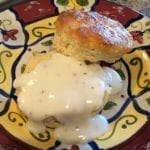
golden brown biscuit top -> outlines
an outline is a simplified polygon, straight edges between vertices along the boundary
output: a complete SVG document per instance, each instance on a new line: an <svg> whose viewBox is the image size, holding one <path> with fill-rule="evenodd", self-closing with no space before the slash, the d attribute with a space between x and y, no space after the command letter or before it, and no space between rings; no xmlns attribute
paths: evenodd
<svg viewBox="0 0 150 150"><path fill-rule="evenodd" d="M77 38L79 38L79 40L83 41L83 38L87 38L88 37L89 39L93 38L93 43L95 39L97 43L96 45L100 43L117 46L122 46L127 48L131 48L133 45L133 41L132 37L127 31L120 23L100 14L96 12L87 12L71 10L69 11L68 11L61 13L57 20L56 25L58 32L62 30L65 32L66 29L66 31L69 30L70 32L70 34L76 35Z"/></svg>

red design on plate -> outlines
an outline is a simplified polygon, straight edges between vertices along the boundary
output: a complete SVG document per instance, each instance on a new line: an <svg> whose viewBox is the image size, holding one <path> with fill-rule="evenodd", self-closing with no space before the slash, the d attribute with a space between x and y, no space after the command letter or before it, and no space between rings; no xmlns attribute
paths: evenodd
<svg viewBox="0 0 150 150"><path fill-rule="evenodd" d="M12 29L7 31L2 29L0 29L2 34L3 39L4 41L8 41L9 39L13 40L17 40L16 36L14 35L18 33L18 30L16 29Z"/></svg>
<svg viewBox="0 0 150 150"><path fill-rule="evenodd" d="M139 31L132 31L130 32L133 37L133 39L139 43L139 44L143 44L143 39L142 35L143 37L143 32Z"/></svg>
<svg viewBox="0 0 150 150"><path fill-rule="evenodd" d="M51 4L51 0L32 0L32 1L22 4L18 5L14 7L13 6L13 10L14 10L18 13L21 20L23 20L25 24L27 24L35 21L41 19L45 18L49 16L54 16L56 14L57 8L55 7Z"/></svg>
<svg viewBox="0 0 150 150"><path fill-rule="evenodd" d="M117 20L124 25L131 19L135 18L140 15L136 12L135 12L128 8L114 3L104 0L100 0L96 6L95 5L94 10L102 14L103 15L107 16L113 19Z"/></svg>
<svg viewBox="0 0 150 150"><path fill-rule="evenodd" d="M10 135L8 135L10 134L1 127L3 126L0 126L0 150L2 149L3 150L26 150L23 144L16 139Z"/></svg>
<svg viewBox="0 0 150 150"><path fill-rule="evenodd" d="M80 150L78 145L72 145L71 148L71 150Z"/></svg>

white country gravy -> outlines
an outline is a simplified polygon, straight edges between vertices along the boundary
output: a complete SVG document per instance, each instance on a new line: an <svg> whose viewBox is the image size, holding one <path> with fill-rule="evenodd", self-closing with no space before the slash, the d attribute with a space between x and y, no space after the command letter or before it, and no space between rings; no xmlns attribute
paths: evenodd
<svg viewBox="0 0 150 150"><path fill-rule="evenodd" d="M29 120L27 124L30 131L39 133L44 131L45 129L43 121L49 117L53 117L60 122L60 126L54 129L54 135L56 139L60 140L65 143L84 143L89 141L101 135L107 130L108 124L106 120L103 116L97 114L102 108L104 104L107 100L108 95L114 90L119 91L121 86L116 85L116 87L113 81L115 80L117 84L121 84L121 80L116 72L111 69L104 69L96 64L87 65L83 62L70 57L65 56L61 54L56 53L47 61L43 61L36 66L34 70L29 73L25 73L16 79L14 83L14 87L22 89L21 90L18 95L18 105L21 110L24 114L28 116ZM110 87L112 83L113 82L112 88Z"/></svg>

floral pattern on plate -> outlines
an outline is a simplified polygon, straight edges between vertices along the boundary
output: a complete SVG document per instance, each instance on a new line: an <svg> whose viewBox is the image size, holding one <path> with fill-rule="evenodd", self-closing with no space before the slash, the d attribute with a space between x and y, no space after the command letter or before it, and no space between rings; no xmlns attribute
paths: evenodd
<svg viewBox="0 0 150 150"><path fill-rule="evenodd" d="M144 50L150 49L149 41L150 23L149 19L129 9L119 5L102 0L101 1L95 0L90 1L88 0L56 0L52 1L46 0L36 0L38 1L33 1L14 7L9 10L4 11L0 17L0 123L2 128L17 141L21 141L25 147L30 147L30 149L54 149L54 147L61 148L67 148L68 146L62 144L54 139L52 133L53 129L48 127L46 132L42 134L37 134L29 132L26 126L27 119L19 110L17 106L17 100L15 94L15 90L12 85L13 84L13 80L23 72L28 62L28 59L33 55L37 53L44 53L49 50L52 43L52 39L55 32L55 21L60 11L73 8L78 9L84 9L85 11L94 10L119 21L130 31L135 41L135 47L131 53L126 55L118 62L113 65L113 66L121 76L124 83L121 93L110 98L109 102L105 105L104 109L101 113L106 116L110 124L108 132L104 136L100 137L86 145L74 145L69 147L69 149L95 149L104 148L109 148L117 145L127 140L139 130L147 122L149 114L150 107L149 92L150 88L149 55Z"/></svg>
<svg viewBox="0 0 150 150"><path fill-rule="evenodd" d="M23 29L24 30L21 24L16 18L15 13L14 15L11 11L7 10L3 12L2 11L0 18L0 43L1 43L7 46L15 47L19 47L24 45L25 43L24 33ZM23 38L20 38L21 37Z"/></svg>

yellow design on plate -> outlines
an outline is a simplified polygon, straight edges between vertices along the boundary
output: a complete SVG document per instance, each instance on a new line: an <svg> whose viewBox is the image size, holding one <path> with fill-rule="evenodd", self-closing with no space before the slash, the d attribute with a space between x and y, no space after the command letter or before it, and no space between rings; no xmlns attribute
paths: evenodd
<svg viewBox="0 0 150 150"><path fill-rule="evenodd" d="M53 137L52 129L48 128L46 132L42 134L37 135L33 133L29 132L26 126L27 118L20 112L14 99L7 100L9 96L11 90L12 84L12 67L18 57L23 51L23 47L21 48L10 49L5 47L4 45L0 45L0 89L8 93L8 97L0 94L0 101L5 99L5 102L0 103L0 109L3 110L4 105L9 102L7 106L8 110L0 116L0 123L6 131L13 136L23 142L37 148L44 149L51 147L55 144L55 140ZM131 100L121 114L114 120L110 124L109 130L107 132L104 136L97 139L96 142L101 148L108 148L114 146L123 142L129 138L139 130L144 124L147 120L146 116L138 112L135 108L132 100ZM149 68L150 64L150 60L148 54L141 49L138 50L129 54L126 54L123 58L124 63L126 64L129 81L129 87L127 87L131 95L134 96L143 95L142 93L145 89L150 88L150 72ZM29 53L33 53L38 51L45 50L49 50L50 41L47 41L52 38L52 35L55 31L55 23L57 16L47 18L25 26L25 30L29 33L29 40L27 44L29 49L30 47L31 52L26 51L19 62L21 64L17 65L17 69L13 72L17 76L21 71L22 64L23 65L25 66L24 61ZM86 11L90 10L91 6L95 3L95 0L88 1L88 5L84 6L78 5L77 1L73 0L64 6L59 4L55 0L54 2L57 7L59 12L64 10L73 8L78 9L85 8ZM134 31L139 30L143 32L149 28L146 24L148 22L148 18L144 17L144 18L134 22L128 28L129 31ZM144 35L144 41L142 46L145 44L150 44L147 30ZM141 44L136 43L137 48Z"/></svg>

